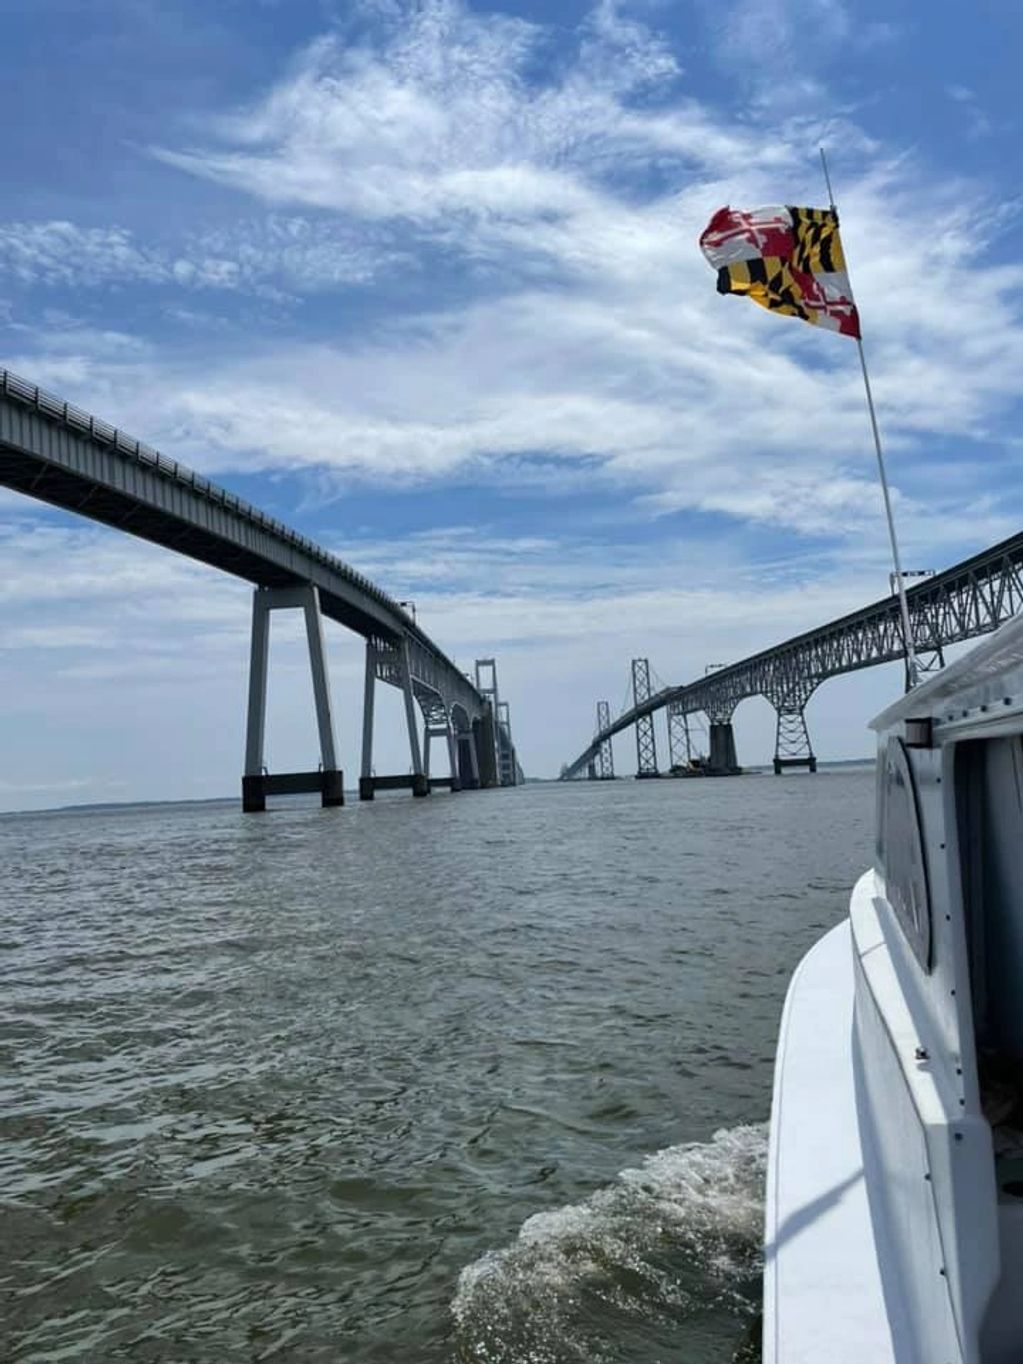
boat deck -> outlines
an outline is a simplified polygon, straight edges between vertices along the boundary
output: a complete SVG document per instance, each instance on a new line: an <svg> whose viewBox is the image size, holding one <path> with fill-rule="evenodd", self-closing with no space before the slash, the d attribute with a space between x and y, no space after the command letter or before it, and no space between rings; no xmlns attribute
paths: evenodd
<svg viewBox="0 0 1023 1364"><path fill-rule="evenodd" d="M850 928L847 920L823 937L803 959L790 984L779 1037L772 1114L765 1229L764 1364L895 1364L896 1360L883 1293L866 1190L858 1121L851 1043L854 985Z"/></svg>

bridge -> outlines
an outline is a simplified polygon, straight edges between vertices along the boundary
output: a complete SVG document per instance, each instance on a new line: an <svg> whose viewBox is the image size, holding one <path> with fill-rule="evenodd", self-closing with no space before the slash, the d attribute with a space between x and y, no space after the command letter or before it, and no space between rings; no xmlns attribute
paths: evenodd
<svg viewBox="0 0 1023 1364"><path fill-rule="evenodd" d="M191 470L102 421L0 368L0 485L189 556L254 584L245 763L242 790L245 811L264 810L267 795L318 791L324 805L342 805L344 800L323 637L323 618L338 622L366 639L360 799L372 799L377 790L404 787L421 797L440 785L453 790L516 784L523 779L512 739L508 704L500 699L494 659L477 660L474 679L462 673L397 601L333 554ZM269 774L264 766L264 747L270 614L288 608L304 611L320 747L320 764L316 771ZM409 772L377 776L373 763L374 703L377 682L396 687L403 694L410 755ZM446 753L448 776L430 775L431 743L440 740ZM416 706L424 724L421 743Z"/></svg>
<svg viewBox="0 0 1023 1364"><path fill-rule="evenodd" d="M752 696L765 696L776 710L775 773L800 765L816 771L816 760L805 719L805 707L817 687L827 678L904 658L905 651L898 599L893 595L713 672L692 683L650 690L648 660L633 659L633 706L612 721L606 701L598 703L596 734L588 747L561 771L564 780L585 774L597 779L613 776L612 736L636 726L638 777L659 776L652 718L656 711L666 708L672 765L676 770L725 775L739 771L731 719L740 701ZM1018 534L936 575L926 577L907 592L910 624L919 663L924 672L943 667L945 647L992 631L1023 608L1023 534ZM699 769L690 766L689 716L702 712L709 720L709 760Z"/></svg>

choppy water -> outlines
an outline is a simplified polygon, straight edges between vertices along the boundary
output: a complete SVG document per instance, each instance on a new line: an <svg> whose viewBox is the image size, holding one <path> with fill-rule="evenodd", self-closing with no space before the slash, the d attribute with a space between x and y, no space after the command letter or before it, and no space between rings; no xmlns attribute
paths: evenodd
<svg viewBox="0 0 1023 1364"><path fill-rule="evenodd" d="M551 785L416 801L405 797L329 812L295 807L243 818L232 803L0 817L0 1357L18 1361L408 1361L425 1364L727 1364L757 1305L762 1182L774 1039L788 973L804 949L843 914L850 885L868 858L873 778L854 771L713 781Z"/></svg>

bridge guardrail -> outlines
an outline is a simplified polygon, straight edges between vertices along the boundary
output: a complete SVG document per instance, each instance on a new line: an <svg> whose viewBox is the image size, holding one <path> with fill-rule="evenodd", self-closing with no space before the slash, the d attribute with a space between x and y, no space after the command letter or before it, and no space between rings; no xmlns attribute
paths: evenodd
<svg viewBox="0 0 1023 1364"><path fill-rule="evenodd" d="M425 634L399 603L361 573L311 540L194 471L120 429L31 383L5 368L0 367L0 392L88 436L134 458L256 524L322 563L383 605L400 621L406 633L454 670L461 671Z"/></svg>

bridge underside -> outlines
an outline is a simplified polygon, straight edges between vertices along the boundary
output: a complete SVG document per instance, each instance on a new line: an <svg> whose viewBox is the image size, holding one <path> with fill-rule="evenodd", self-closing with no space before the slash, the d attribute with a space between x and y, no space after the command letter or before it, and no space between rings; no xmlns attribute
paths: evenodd
<svg viewBox="0 0 1023 1364"><path fill-rule="evenodd" d="M817 761L805 719L806 705L816 688L829 677L904 659L906 650L897 598L892 595L741 661L719 668L691 684L665 688L649 698L636 695L634 706L597 732L589 747L562 771L562 779L570 779L596 767L595 757L614 735L634 725L640 738L655 711L667 707L670 716L704 713L711 721L711 751L708 772L738 771L730 720L738 704L750 696L763 696L774 706L777 719L774 767L777 774L794 766L816 771ZM922 581L907 592L913 644L927 671L943 666L945 647L987 634L1023 610L1023 532Z"/></svg>
<svg viewBox="0 0 1023 1364"><path fill-rule="evenodd" d="M437 787L515 784L522 778L512 742L506 703L497 701L496 672L486 693L434 644L404 607L337 556L173 460L0 368L0 485L222 570L255 585L243 804L246 809L263 809L267 795L318 790L325 806L344 803L322 629L324 616L362 635L367 647L367 703L363 726L363 792L404 785L420 796ZM263 761L270 612L299 607L305 615L320 743L320 765L316 771L268 774ZM378 777L372 765L372 688L377 680L400 689L404 698L410 756L409 773ZM444 740L451 774L430 776L430 738ZM417 708L424 724L423 743L419 740Z"/></svg>
<svg viewBox="0 0 1023 1364"><path fill-rule="evenodd" d="M221 534L205 529L185 517L140 501L136 497L62 467L45 462L0 442L0 483L8 488L164 547L268 589L298 586L304 581L301 576L271 563L261 554L225 540ZM320 592L322 614L364 635L384 632L379 620L322 588Z"/></svg>

